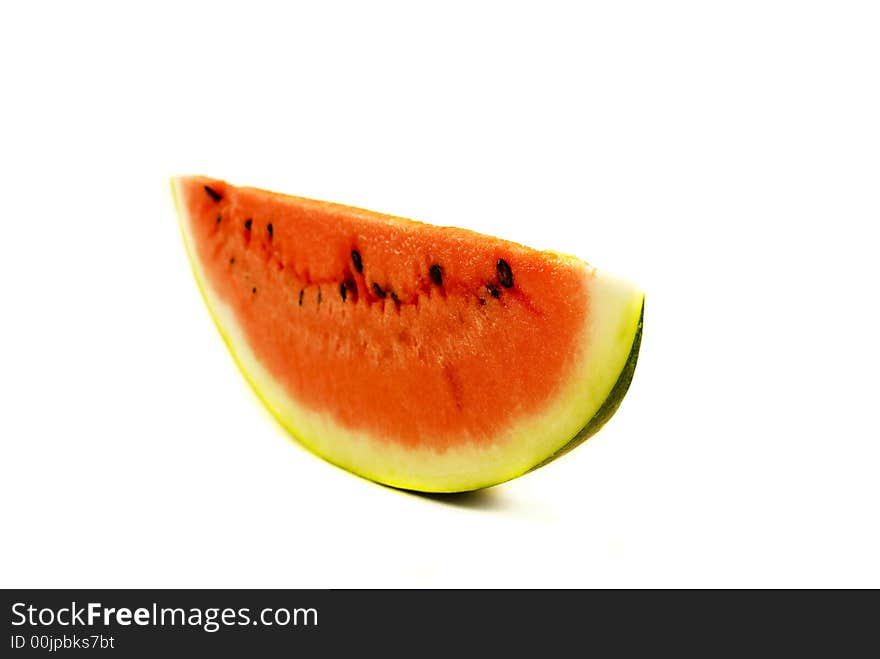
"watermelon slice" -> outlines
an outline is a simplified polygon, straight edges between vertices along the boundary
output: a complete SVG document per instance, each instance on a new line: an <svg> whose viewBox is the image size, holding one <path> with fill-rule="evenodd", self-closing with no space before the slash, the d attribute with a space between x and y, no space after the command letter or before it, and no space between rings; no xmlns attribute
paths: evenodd
<svg viewBox="0 0 880 659"><path fill-rule="evenodd" d="M643 293L631 284L597 270L574 257L541 251L458 228L438 227L355 208L233 185L212 178L188 176L172 180L184 238L198 284L220 331L245 377L278 420L309 449L331 462L364 477L400 488L436 492L470 491L515 478L568 451L598 430L613 414L627 390L635 368L642 331Z"/></svg>

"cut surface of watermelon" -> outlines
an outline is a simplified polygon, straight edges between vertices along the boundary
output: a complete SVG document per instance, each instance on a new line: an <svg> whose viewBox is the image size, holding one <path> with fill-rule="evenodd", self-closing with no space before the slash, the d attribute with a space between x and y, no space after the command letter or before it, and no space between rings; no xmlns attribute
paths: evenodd
<svg viewBox="0 0 880 659"><path fill-rule="evenodd" d="M638 288L569 256L529 248L459 228L435 226L346 206L244 187L201 176L181 176L171 181L183 235L196 279L212 316L242 372L276 418L309 449L335 464L367 478L400 488L436 492L475 490L514 478L566 452L595 432L613 414L630 384L640 345L644 296Z"/></svg>

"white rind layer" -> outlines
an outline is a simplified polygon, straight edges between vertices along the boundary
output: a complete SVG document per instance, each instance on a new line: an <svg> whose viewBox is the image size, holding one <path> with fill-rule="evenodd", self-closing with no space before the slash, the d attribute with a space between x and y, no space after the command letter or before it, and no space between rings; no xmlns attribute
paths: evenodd
<svg viewBox="0 0 880 659"><path fill-rule="evenodd" d="M328 461L363 477L400 488L432 492L451 492L471 490L493 485L520 476L559 451L590 421L608 397L627 361L637 332L644 294L627 281L608 275L574 259L583 268L590 302L580 346L572 355L576 365L569 380L544 411L513 423L502 436L490 444L469 443L439 452L430 448L415 449L372 438L369 434L343 426L326 414L306 408L294 400L254 354L231 308L211 285L196 255L190 224L174 180L173 186L184 239L194 274L210 312L236 363L257 394L280 423L305 446Z"/></svg>

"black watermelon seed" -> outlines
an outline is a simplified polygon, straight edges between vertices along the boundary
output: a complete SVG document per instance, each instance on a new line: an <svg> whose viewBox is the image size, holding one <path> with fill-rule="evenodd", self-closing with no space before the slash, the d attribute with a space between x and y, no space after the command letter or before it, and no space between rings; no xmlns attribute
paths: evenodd
<svg viewBox="0 0 880 659"><path fill-rule="evenodd" d="M273 227L272 223L268 223L267 226L267 230L270 241L273 237Z"/></svg>
<svg viewBox="0 0 880 659"><path fill-rule="evenodd" d="M498 299L501 295L501 291L492 284L489 283L485 286L493 298Z"/></svg>
<svg viewBox="0 0 880 659"><path fill-rule="evenodd" d="M221 200L222 196L216 191L208 185L204 185L204 189L211 199L216 202Z"/></svg>
<svg viewBox="0 0 880 659"><path fill-rule="evenodd" d="M485 298L480 297L479 300L480 305L485 305L486 301Z"/></svg>
<svg viewBox="0 0 880 659"><path fill-rule="evenodd" d="M252 225L252 219L249 218L245 221L244 226L247 231L251 231Z"/></svg>
<svg viewBox="0 0 880 659"><path fill-rule="evenodd" d="M513 275L509 264L503 259L499 259L496 266L497 271L500 284L506 288L511 288L513 285Z"/></svg>
<svg viewBox="0 0 880 659"><path fill-rule="evenodd" d="M347 288L345 283L344 282L340 284L340 294L343 301L345 301L347 296Z"/></svg>
<svg viewBox="0 0 880 659"><path fill-rule="evenodd" d="M372 287L374 291L377 296L384 299L387 295L386 291L382 289L379 285L379 284L374 282L372 286Z"/></svg>
<svg viewBox="0 0 880 659"><path fill-rule="evenodd" d="M443 286L443 274L441 266L435 264L429 267L429 272L430 276L434 283L438 286Z"/></svg>
<svg viewBox="0 0 880 659"><path fill-rule="evenodd" d="M256 286L255 288L254 286L252 289L252 294L256 294L257 290Z"/></svg>
<svg viewBox="0 0 880 659"><path fill-rule="evenodd" d="M391 299L392 299L395 304L400 304L399 298L398 297L395 292L391 291L390 294Z"/></svg>
<svg viewBox="0 0 880 659"><path fill-rule="evenodd" d="M298 302L299 306L302 306L303 303L304 289L301 289L299 293L299 297Z"/></svg>
<svg viewBox="0 0 880 659"><path fill-rule="evenodd" d="M222 221L222 216L218 215L216 219L216 224L220 224Z"/></svg>
<svg viewBox="0 0 880 659"><path fill-rule="evenodd" d="M355 268L358 273L363 273L363 265L362 261L361 256L358 250L351 250L351 257Z"/></svg>

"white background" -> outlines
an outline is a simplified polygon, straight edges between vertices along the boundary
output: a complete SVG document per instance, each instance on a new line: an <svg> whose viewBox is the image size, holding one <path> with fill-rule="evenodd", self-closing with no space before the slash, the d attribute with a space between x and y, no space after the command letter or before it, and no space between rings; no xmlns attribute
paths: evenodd
<svg viewBox="0 0 880 659"><path fill-rule="evenodd" d="M0 9L0 216L2 227L0 322L0 585L7 587L319 587L880 586L878 379L878 225L880 209L880 10L871 2L417 3L248 3L5 2ZM425 497L377 486L330 466L291 441L262 408L235 368L196 290L178 231L167 180L175 173L194 173L484 231L539 247L565 250L637 281L647 292L644 343L634 383L619 412L602 432L566 458L510 483L477 494L447 498Z"/></svg>

